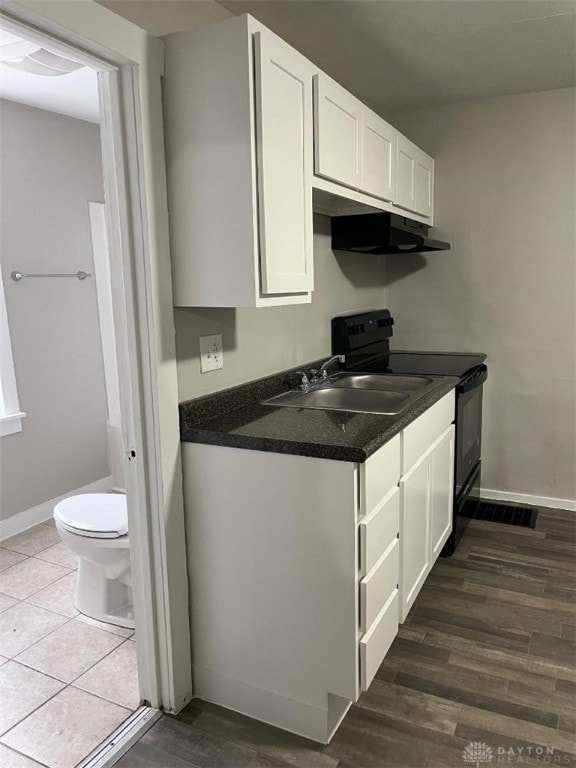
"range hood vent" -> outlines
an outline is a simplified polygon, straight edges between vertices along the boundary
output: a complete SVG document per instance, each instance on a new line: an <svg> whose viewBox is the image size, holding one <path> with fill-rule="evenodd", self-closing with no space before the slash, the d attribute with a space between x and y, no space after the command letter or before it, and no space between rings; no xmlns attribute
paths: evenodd
<svg viewBox="0 0 576 768"><path fill-rule="evenodd" d="M332 217L332 249L370 255L412 253L423 253L450 249L450 243L432 239L428 236L429 226L394 213L383 212L377 213Z"/></svg>

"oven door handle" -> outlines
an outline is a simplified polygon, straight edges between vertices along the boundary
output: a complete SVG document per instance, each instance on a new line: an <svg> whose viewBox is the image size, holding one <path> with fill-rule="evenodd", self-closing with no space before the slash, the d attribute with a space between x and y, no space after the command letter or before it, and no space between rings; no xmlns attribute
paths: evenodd
<svg viewBox="0 0 576 768"><path fill-rule="evenodd" d="M481 365L474 376L470 379L462 384L458 386L457 390L459 394L463 394L482 385L487 379L488 374L487 365Z"/></svg>

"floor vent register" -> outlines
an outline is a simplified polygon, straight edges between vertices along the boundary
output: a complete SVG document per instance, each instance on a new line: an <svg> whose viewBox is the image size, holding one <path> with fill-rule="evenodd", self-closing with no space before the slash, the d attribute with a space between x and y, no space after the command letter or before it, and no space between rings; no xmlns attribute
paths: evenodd
<svg viewBox="0 0 576 768"><path fill-rule="evenodd" d="M482 501L475 505L467 505L462 512L463 516L476 520L480 520L517 526L535 528L536 521L538 513L537 508L513 506L484 501Z"/></svg>

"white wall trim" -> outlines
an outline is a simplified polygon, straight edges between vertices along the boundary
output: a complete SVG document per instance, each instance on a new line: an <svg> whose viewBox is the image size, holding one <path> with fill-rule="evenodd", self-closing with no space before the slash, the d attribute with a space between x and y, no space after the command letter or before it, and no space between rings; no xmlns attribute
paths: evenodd
<svg viewBox="0 0 576 768"><path fill-rule="evenodd" d="M26 415L26 413L20 412L12 413L8 415L0 415L0 437L16 433L22 431L22 420Z"/></svg>
<svg viewBox="0 0 576 768"><path fill-rule="evenodd" d="M162 115L161 82L164 66L164 43L91 0L77 0L73 3L57 0L2 0L0 14L3 27L97 70L99 80L108 245L111 253L116 341L120 355L119 376L129 378L130 388L121 395L124 446L130 453L126 460L131 553L133 562L134 610L140 625L137 655L141 699L165 711L178 712L192 697L188 589L178 414L178 395Z"/></svg>
<svg viewBox="0 0 576 768"><path fill-rule="evenodd" d="M52 518L54 507L60 501L71 496L90 493L99 493L111 491L113 487L113 479L111 475L79 488L71 491L59 497L47 501L37 506L16 514L4 520L0 520L0 541L4 540L24 531L38 524L46 521Z"/></svg>
<svg viewBox="0 0 576 768"><path fill-rule="evenodd" d="M110 257L108 245L106 226L105 203L88 202L95 279L101 342L105 375L105 381L108 409L108 418L109 424L115 427L121 427L120 389L114 322L114 306L110 268Z"/></svg>
<svg viewBox="0 0 576 768"><path fill-rule="evenodd" d="M554 508L576 512L576 501L551 497L536 496L525 494L487 489L482 488L480 492L481 498L486 500L501 501L506 501L526 504L530 506L536 506Z"/></svg>
<svg viewBox="0 0 576 768"><path fill-rule="evenodd" d="M20 409L18 397L13 355L10 334L9 324L6 306L2 272L0 268L0 416L2 420L0 427L0 436L22 431L21 420L25 415Z"/></svg>

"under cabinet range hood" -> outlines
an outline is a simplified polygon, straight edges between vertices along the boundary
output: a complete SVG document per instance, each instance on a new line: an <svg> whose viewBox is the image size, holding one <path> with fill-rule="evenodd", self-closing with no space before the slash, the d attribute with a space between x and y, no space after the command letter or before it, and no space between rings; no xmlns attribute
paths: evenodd
<svg viewBox="0 0 576 768"><path fill-rule="evenodd" d="M394 213L375 213L332 217L331 222L332 230L332 250L347 251L375 255L384 254L419 253L448 250L451 244L428 237L429 226Z"/></svg>

